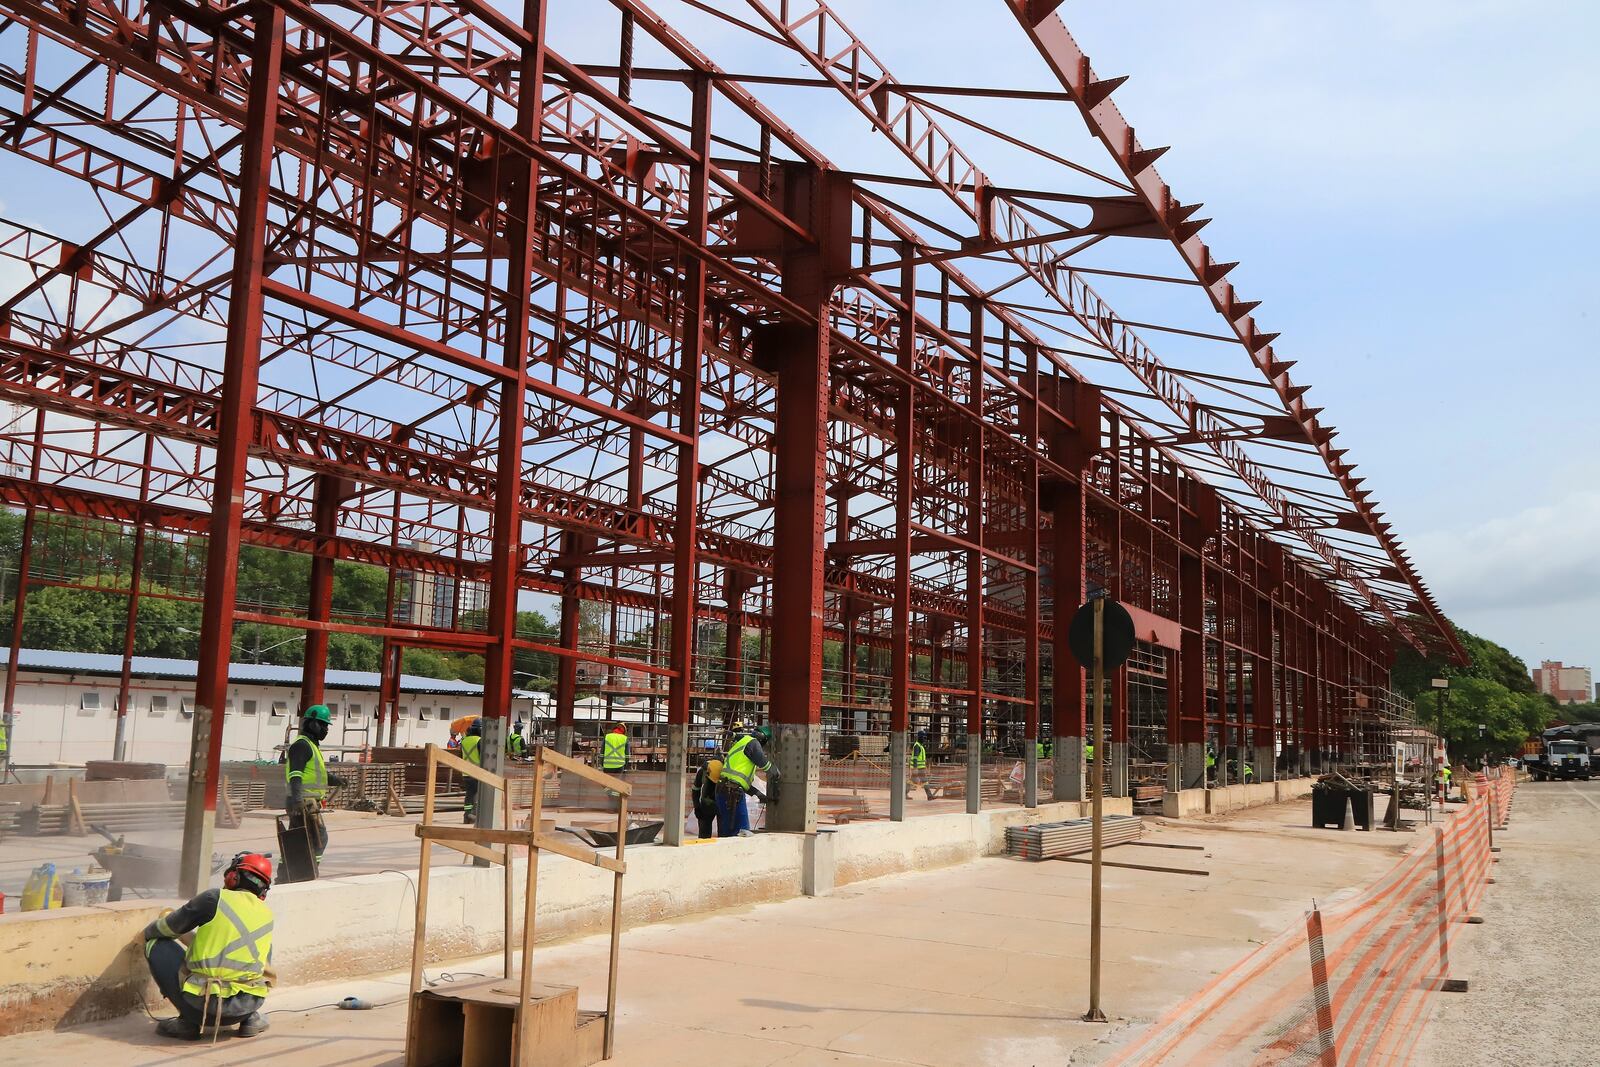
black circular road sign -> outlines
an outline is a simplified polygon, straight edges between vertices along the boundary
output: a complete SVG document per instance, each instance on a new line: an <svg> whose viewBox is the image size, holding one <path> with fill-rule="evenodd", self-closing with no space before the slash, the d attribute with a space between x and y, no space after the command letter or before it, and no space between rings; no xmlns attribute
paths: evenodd
<svg viewBox="0 0 1600 1067"><path fill-rule="evenodd" d="M1115 600L1104 598L1102 633L1103 644L1102 661L1105 669L1113 669L1126 661L1135 643L1135 625L1127 609ZM1089 600L1078 609L1071 620L1068 636L1069 647L1080 666L1091 671L1094 665L1094 630L1095 600Z"/></svg>

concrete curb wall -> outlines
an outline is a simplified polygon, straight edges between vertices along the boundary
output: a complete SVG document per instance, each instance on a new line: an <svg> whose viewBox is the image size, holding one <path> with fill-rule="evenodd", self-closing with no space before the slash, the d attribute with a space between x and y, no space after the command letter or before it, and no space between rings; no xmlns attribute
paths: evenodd
<svg viewBox="0 0 1600 1067"><path fill-rule="evenodd" d="M1162 811L1163 817L1180 819L1205 814L1223 814L1248 808L1296 799L1309 795L1316 779L1307 777L1243 785L1235 785L1214 789L1194 789L1164 793Z"/></svg>
<svg viewBox="0 0 1600 1067"><path fill-rule="evenodd" d="M137 937L144 926L159 916L168 904L139 900L93 906L0 916L0 1036L100 1021L140 1010L147 990L156 1001Z"/></svg>
<svg viewBox="0 0 1600 1067"><path fill-rule="evenodd" d="M622 901L625 928L737 906L786 899L888 874L954 865L1004 851L1006 826L1084 817L1088 803L1045 803L1036 809L1010 808L848 825L825 835L831 847L807 849L803 835L765 834L673 848L651 847L630 851ZM144 901L0 916L0 1035L85 1023L137 1011L144 996L157 1003L135 939L143 926L177 901ZM410 965L417 872L390 872L275 887L269 899L275 913L274 964L280 984L291 985L407 969ZM491 954L502 948L505 872L454 861L455 854L439 849L429 876L427 935L430 965ZM544 943L604 931L609 923L612 876L602 868L544 853L538 865L537 942ZM514 864L515 936L520 938L520 903L528 864ZM1106 798L1106 814L1132 814L1128 798Z"/></svg>

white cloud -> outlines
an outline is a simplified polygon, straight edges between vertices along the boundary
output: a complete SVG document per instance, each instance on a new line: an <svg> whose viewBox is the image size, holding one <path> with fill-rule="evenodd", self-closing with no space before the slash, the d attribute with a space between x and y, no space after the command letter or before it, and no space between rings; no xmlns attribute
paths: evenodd
<svg viewBox="0 0 1600 1067"><path fill-rule="evenodd" d="M1583 488L1569 492L1551 504L1533 506L1453 531L1439 531L1410 538L1414 556L1447 613L1534 609L1600 601L1600 489ZM1484 493L1484 511L1497 510L1500 497Z"/></svg>

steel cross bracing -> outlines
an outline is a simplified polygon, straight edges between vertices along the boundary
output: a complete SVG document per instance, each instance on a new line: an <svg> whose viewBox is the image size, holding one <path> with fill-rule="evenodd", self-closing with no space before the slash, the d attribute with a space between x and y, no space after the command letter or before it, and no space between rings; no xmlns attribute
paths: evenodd
<svg viewBox="0 0 1600 1067"><path fill-rule="evenodd" d="M1240 378L1164 366L1085 281L1087 247L1160 236L1191 252L1192 209L1149 198L1142 149L1111 150L1126 182L1056 155L1108 191L1005 190L939 129L927 87L899 84L822 4L750 5L768 19L764 39L799 51L915 163L910 176L844 170L757 98L770 79L729 74L645 4L620 0L592 12L619 50L596 64L594 40L551 41L540 0L513 17L479 2L367 3L0 0L0 141L17 171L60 187L60 204L12 205L31 222L0 221L0 395L30 413L0 435L0 495L29 513L209 540L208 570L159 595L212 597L242 543L372 564L396 574L438 573L490 589L490 612L446 626L333 616L326 580L302 604L264 604L229 595L203 646L191 808L215 803L214 681L232 621L381 636L387 675L403 646L482 650L489 664L488 713L502 712L512 647L559 651L557 741L570 744L576 661L629 666L666 688L669 729L722 716L759 694L806 781L805 738L828 706L900 738L915 718L976 762L982 745L1040 737L1082 738L1082 682L1067 658L1055 614L1102 587L1139 610L1165 655L1171 742L1277 749L1287 771L1339 758L1364 700L1383 705L1391 636L1453 647L1436 609L1231 290L1221 306L1250 353L1266 352L1277 408ZM1305 431L1339 480L1329 491L1304 482L1284 420ZM516 608L556 600L559 635L519 633ZM773 815L783 829L813 825L815 789L799 789ZM1062 79L1100 133L1110 128L1086 71ZM611 605L606 638L579 638L579 601ZM948 197L976 235L914 200L919 185ZM307 639L306 693L320 693L326 645ZM88 563L51 572L31 580L95 585ZM1134 389L1085 373L1110 360L1134 371ZM1057 201L1090 213L1075 225L1040 205ZM1242 448L1243 439L1285 449L1281 464ZM721 649L699 637L701 620L722 624ZM1126 701L1113 714L1113 741L1126 741Z"/></svg>

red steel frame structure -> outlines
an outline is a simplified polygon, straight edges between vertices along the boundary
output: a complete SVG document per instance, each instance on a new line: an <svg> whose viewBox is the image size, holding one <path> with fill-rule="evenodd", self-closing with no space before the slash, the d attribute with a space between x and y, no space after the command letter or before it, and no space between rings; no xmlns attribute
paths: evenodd
<svg viewBox="0 0 1600 1067"><path fill-rule="evenodd" d="M667 699L669 841L678 840L689 723L766 701L786 784L768 826L813 829L823 713L890 735L897 818L908 729L930 728L967 758L974 807L982 746L1004 732L1023 741L1029 805L1037 800L1034 739L1054 734L1056 797L1081 797L1084 687L1057 616L1102 590L1129 605L1166 678L1172 788L1202 781L1205 742L1295 771L1353 759L1380 721L1394 641L1460 658L1453 634L1300 386L1197 233L1205 224L1162 183L1144 149L1047 0L991 0L1016 17L1019 60L1031 46L1058 88L1024 91L900 83L832 8L815 0L686 5L673 22L635 0L586 5L582 40L553 40L545 0L510 17L482 0L199 0L0 0L0 147L72 205L47 227L0 220L0 255L20 288L0 295L0 396L38 415L1 436L3 498L35 521L111 520L167 540L207 539L206 572L160 594L203 598L205 609L185 844L185 889L202 880L216 790L231 632L238 621L269 622L305 631L305 699L320 697L330 633L380 636L389 725L400 649L430 646L484 654L486 715L502 720L519 647L558 654L556 743L570 750L579 664L626 670ZM846 170L761 101L768 90L806 91L863 119L904 166ZM1074 109L1090 138L1074 158L934 101L951 97ZM240 545L310 554L314 565L304 604L254 604L235 589ZM394 617L396 575L421 572L487 588L488 611L440 625ZM713 16L810 77L739 75L721 68L679 28ZM383 620L335 617L333 561L386 567L392 606ZM996 181L948 129L1056 169L1029 189ZM1163 361L1143 334L1245 358L1239 374ZM560 600L558 636L518 633L518 606L539 595ZM1181 264L1178 277L1098 256L1133 247ZM580 640L582 603L609 606L607 640ZM1124 291L1154 323L1122 318L1089 280ZM1126 683L1112 715L1113 782L1128 732ZM1141 293L1177 290L1202 300L1203 321ZM130 628L148 580L137 562L128 587ZM32 576L26 537L18 587L71 575Z"/></svg>

